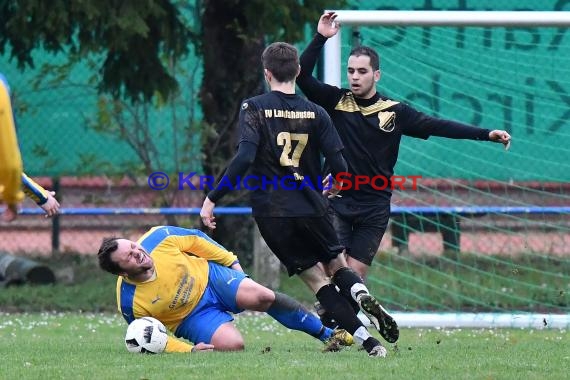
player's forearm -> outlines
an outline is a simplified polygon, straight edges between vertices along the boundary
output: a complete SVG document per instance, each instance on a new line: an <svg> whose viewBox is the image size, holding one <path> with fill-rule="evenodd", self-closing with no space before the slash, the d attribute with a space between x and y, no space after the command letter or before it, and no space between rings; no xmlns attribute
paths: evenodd
<svg viewBox="0 0 570 380"><path fill-rule="evenodd" d="M233 189L237 187L238 178L241 178L246 172L255 159L257 148L257 146L251 143L243 142L239 144L237 155L233 158L221 180L217 184L215 189L208 193L208 197L212 202L217 203L219 200Z"/></svg>
<svg viewBox="0 0 570 380"><path fill-rule="evenodd" d="M309 44L303 52L300 57L300 61L301 71L298 78L298 81L306 77L312 76L312 73L315 67L318 58L323 47L327 40L327 38L317 33Z"/></svg>
<svg viewBox="0 0 570 380"><path fill-rule="evenodd" d="M341 151L338 151L333 154L328 155L326 158L326 163L332 175L335 176L340 173L345 173L348 171L348 167L347 163L342 154Z"/></svg>
<svg viewBox="0 0 570 380"><path fill-rule="evenodd" d="M344 91L338 87L327 84L317 79L312 74L318 58L327 38L317 33L300 57L300 64L301 70L296 82L299 87L308 99L322 106L327 110L333 109L340 98L341 98Z"/></svg>
<svg viewBox="0 0 570 380"><path fill-rule="evenodd" d="M30 178L24 173L22 173L22 188L25 194L37 204L42 205L48 200L47 196L47 192L45 189Z"/></svg>
<svg viewBox="0 0 570 380"><path fill-rule="evenodd" d="M467 139L474 140L489 141L489 133L492 132L488 129L476 127L472 126L449 120L440 119L436 119L430 129L430 135L434 136L443 137L454 139Z"/></svg>
<svg viewBox="0 0 570 380"><path fill-rule="evenodd" d="M237 256L212 239L202 231L196 230L186 230L189 234L172 234L167 238L182 252L187 252L210 261L212 261L229 267L238 260Z"/></svg>
<svg viewBox="0 0 570 380"><path fill-rule="evenodd" d="M172 353L187 353L192 352L193 345L192 347L192 345L175 338L171 336L168 336L167 344L165 350L165 352Z"/></svg>

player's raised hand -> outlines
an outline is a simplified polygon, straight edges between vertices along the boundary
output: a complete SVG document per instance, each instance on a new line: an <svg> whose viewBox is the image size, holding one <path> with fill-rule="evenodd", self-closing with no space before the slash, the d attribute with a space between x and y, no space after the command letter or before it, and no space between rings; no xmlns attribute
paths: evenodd
<svg viewBox="0 0 570 380"><path fill-rule="evenodd" d="M44 210L46 214L46 218L49 217L55 216L55 215L59 214L60 205L58 201L56 200L55 196L55 192L51 191L49 191L47 197L47 201L43 204L39 206Z"/></svg>
<svg viewBox="0 0 570 380"><path fill-rule="evenodd" d="M212 229L215 229L216 227L215 217L213 216L213 212L215 205L215 203L211 201L208 197L206 197L200 212L200 216L204 225Z"/></svg>
<svg viewBox="0 0 570 380"><path fill-rule="evenodd" d="M197 352L212 351L214 350L214 345L210 344L206 344L206 343L201 342L192 347L192 348L191 352L193 353Z"/></svg>
<svg viewBox="0 0 570 380"><path fill-rule="evenodd" d="M489 133L489 139L494 142L501 143L505 146L505 149L508 149L510 147L511 137L509 133L503 130L494 130Z"/></svg>
<svg viewBox="0 0 570 380"><path fill-rule="evenodd" d="M326 12L321 16L319 20L317 29L318 33L325 37L329 38L335 35L338 31L340 27L339 23L335 21L338 15L334 12Z"/></svg>

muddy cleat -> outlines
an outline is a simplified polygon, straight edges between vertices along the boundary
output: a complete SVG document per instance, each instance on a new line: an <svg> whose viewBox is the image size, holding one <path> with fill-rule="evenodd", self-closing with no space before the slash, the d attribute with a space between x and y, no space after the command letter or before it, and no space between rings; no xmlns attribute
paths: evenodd
<svg viewBox="0 0 570 380"><path fill-rule="evenodd" d="M343 346L349 346L355 344L352 335L343 329L336 329L331 337L325 343L325 347L322 352L336 352L341 350Z"/></svg>
<svg viewBox="0 0 570 380"><path fill-rule="evenodd" d="M363 342L362 346L367 352L369 357L386 357L387 355L387 351L385 347L375 338L371 336Z"/></svg>
<svg viewBox="0 0 570 380"><path fill-rule="evenodd" d="M340 345L345 346L350 346L354 344L354 340L352 335L347 331L343 329L335 329L334 331L333 338L339 341Z"/></svg>
<svg viewBox="0 0 570 380"><path fill-rule="evenodd" d="M375 346L368 354L369 357L386 357L387 355L387 351L385 347L380 344L380 345Z"/></svg>
<svg viewBox="0 0 570 380"><path fill-rule="evenodd" d="M385 340L390 343L395 343L399 337L399 331L397 323L374 297L368 294L361 294L357 301L362 311L370 320Z"/></svg>

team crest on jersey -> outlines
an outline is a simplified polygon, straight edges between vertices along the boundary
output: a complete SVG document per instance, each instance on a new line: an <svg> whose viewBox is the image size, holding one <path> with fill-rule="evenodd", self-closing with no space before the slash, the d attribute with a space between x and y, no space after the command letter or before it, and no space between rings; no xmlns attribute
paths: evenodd
<svg viewBox="0 0 570 380"><path fill-rule="evenodd" d="M378 112L379 126L380 129L385 132L391 132L394 130L395 126L395 120L396 116L395 112L385 111L383 112Z"/></svg>
<svg viewBox="0 0 570 380"><path fill-rule="evenodd" d="M243 103L242 104L241 109L244 110L248 108L248 104L249 103L245 102Z"/></svg>

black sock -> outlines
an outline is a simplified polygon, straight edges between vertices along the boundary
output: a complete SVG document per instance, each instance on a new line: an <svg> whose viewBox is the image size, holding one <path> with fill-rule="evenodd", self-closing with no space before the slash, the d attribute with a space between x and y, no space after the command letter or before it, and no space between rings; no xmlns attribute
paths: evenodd
<svg viewBox="0 0 570 380"><path fill-rule="evenodd" d="M334 329L338 327L337 321L333 318L331 314L327 312L323 306L319 302L319 305L316 310L317 314L321 320L324 325L330 328ZM358 303L351 298L350 294L347 299L347 297L343 295L351 305L357 315L360 310Z"/></svg>
<svg viewBox="0 0 570 380"><path fill-rule="evenodd" d="M352 307L357 314L360 309L358 304L353 298L351 293L351 289L353 285L358 283L363 284L363 282L361 278L355 271L348 267L343 267L336 271L332 277L332 281L340 290L340 294L349 301Z"/></svg>
<svg viewBox="0 0 570 380"><path fill-rule="evenodd" d="M375 347L381 343L374 337L370 337L364 341L362 345L368 353Z"/></svg>
<svg viewBox="0 0 570 380"><path fill-rule="evenodd" d="M332 318L337 321L339 326L353 335L358 328L363 326L362 322L357 317L348 301L342 296L337 291L334 284L328 284L319 289L316 294L317 299Z"/></svg>
<svg viewBox="0 0 570 380"><path fill-rule="evenodd" d="M326 311L321 315L319 315L319 317L324 326L328 327L334 330L338 327L338 322L333 318L332 314Z"/></svg>

